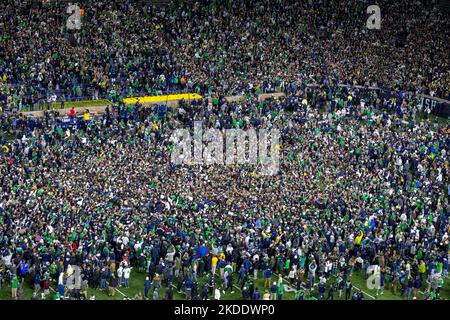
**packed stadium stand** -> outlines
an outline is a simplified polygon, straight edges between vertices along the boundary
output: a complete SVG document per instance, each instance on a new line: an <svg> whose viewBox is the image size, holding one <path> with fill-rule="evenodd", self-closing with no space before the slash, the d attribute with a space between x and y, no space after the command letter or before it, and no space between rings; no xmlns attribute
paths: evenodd
<svg viewBox="0 0 450 320"><path fill-rule="evenodd" d="M79 0L78 7L66 1L0 0L0 299L39 300L269 300L449 300L450 198L449 14L444 1L376 0L381 12L381 29L368 28L368 7L374 2L362 0L319 0L133 1Z"/></svg>

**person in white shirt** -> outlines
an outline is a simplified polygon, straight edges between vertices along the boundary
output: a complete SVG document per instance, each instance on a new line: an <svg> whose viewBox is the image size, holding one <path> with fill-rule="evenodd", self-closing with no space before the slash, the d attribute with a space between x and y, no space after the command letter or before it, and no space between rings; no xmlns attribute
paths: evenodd
<svg viewBox="0 0 450 320"><path fill-rule="evenodd" d="M289 272L289 276L288 274L289 281L291 285L294 283L295 276L297 272L296 267L294 264L293 268L292 266Z"/></svg>
<svg viewBox="0 0 450 320"><path fill-rule="evenodd" d="M325 266L325 272L327 275L330 271L331 273L332 267L332 262L331 260L327 260Z"/></svg>
<svg viewBox="0 0 450 320"><path fill-rule="evenodd" d="M218 287L217 289L216 287L214 296L215 300L220 300L221 296L221 293Z"/></svg>
<svg viewBox="0 0 450 320"><path fill-rule="evenodd" d="M129 281L132 267L129 267L127 264L123 270L123 274L124 284L125 288L129 288Z"/></svg>
<svg viewBox="0 0 450 320"><path fill-rule="evenodd" d="M61 272L58 279L58 285L64 285L64 274L65 273Z"/></svg>
<svg viewBox="0 0 450 320"><path fill-rule="evenodd" d="M117 273L119 282L119 286L121 286L123 283L123 267L121 264L117 270Z"/></svg>
<svg viewBox="0 0 450 320"><path fill-rule="evenodd" d="M64 297L65 295L64 276L64 272L60 272L58 279L58 285L57 290L60 296L60 297ZM38 290L37 291L35 287L35 289L34 293L37 294Z"/></svg>
<svg viewBox="0 0 450 320"><path fill-rule="evenodd" d="M226 250L227 254L231 255L234 249L232 245L230 244L228 244Z"/></svg>

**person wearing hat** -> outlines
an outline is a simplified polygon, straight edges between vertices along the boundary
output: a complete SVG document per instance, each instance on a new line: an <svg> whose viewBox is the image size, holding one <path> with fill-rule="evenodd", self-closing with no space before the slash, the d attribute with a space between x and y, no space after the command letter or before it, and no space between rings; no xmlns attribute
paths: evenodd
<svg viewBox="0 0 450 320"><path fill-rule="evenodd" d="M152 285L154 289L159 289L161 285L161 277L159 273L156 273L154 277L153 278Z"/></svg>
<svg viewBox="0 0 450 320"><path fill-rule="evenodd" d="M152 283L149 278L148 275L145 279L144 286L144 295L145 299L148 299L148 294L151 288Z"/></svg>

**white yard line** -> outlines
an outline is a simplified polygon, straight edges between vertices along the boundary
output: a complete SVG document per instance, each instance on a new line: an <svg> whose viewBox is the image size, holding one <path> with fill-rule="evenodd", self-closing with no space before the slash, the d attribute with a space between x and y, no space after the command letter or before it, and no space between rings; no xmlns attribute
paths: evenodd
<svg viewBox="0 0 450 320"><path fill-rule="evenodd" d="M118 289L119 287L119 286L115 288L117 292L119 292L123 297L127 297L129 296L125 294ZM107 285L109 285L108 281L107 283L106 281Z"/></svg>
<svg viewBox="0 0 450 320"><path fill-rule="evenodd" d="M122 292L117 288L116 287L116 291L120 293L122 296L127 297L129 296L127 295Z"/></svg>
<svg viewBox="0 0 450 320"><path fill-rule="evenodd" d="M286 289L286 292L295 292L296 290L289 285L288 284L284 284ZM240 287L236 286L238 285L232 285L236 288L240 291L241 291ZM219 274L215 274L214 276L218 276L219 278L220 280L221 278Z"/></svg>
<svg viewBox="0 0 450 320"><path fill-rule="evenodd" d="M377 300L377 298L368 293L354 285L353 286L354 288L360 291L369 297L374 300ZM332 275L336 278L338 276Z"/></svg>
<svg viewBox="0 0 450 320"><path fill-rule="evenodd" d="M354 288L360 291L369 297L374 300L378 299L377 298L364 291L356 286L353 285ZM282 275L282 277L284 280L289 281L289 279L288 279ZM308 289L306 288L302 285L301 287L306 290ZM317 286L318 283L315 283L314 286ZM278 276L281 274L277 274Z"/></svg>
<svg viewBox="0 0 450 320"><path fill-rule="evenodd" d="M374 300L378 299L377 298L369 294L356 286L352 286L355 288L360 291Z"/></svg>

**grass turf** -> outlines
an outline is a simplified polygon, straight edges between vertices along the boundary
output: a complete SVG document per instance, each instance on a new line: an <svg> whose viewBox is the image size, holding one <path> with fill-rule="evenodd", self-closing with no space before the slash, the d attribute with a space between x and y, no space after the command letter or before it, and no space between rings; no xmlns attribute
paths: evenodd
<svg viewBox="0 0 450 320"><path fill-rule="evenodd" d="M64 107L64 109L69 109L73 107L76 108L84 107L85 108L110 105L113 104L109 101L105 99L101 99L99 100L95 100L77 101L73 101L65 102ZM52 102L50 106L50 110L62 109L61 102ZM43 109L41 109L37 108L37 109L33 111L43 110L47 110L46 109L45 105ZM30 111L29 108L24 108L26 109L22 111Z"/></svg>

